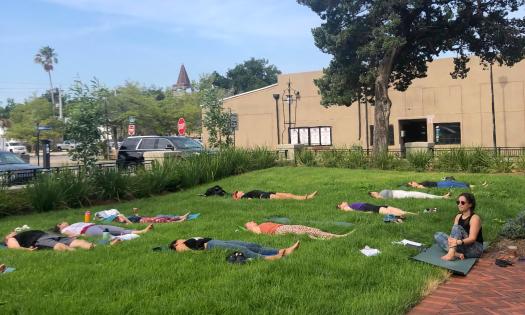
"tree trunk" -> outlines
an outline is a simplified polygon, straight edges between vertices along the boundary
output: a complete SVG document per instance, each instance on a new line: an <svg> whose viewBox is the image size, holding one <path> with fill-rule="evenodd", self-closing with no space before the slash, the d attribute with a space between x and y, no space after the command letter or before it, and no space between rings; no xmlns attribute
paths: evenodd
<svg viewBox="0 0 525 315"><path fill-rule="evenodd" d="M398 50L397 48L393 48L383 59L380 64L375 82L375 99L374 120L373 149L374 155L381 153L387 152L388 148L388 131L390 112L392 104L388 94L389 81L393 66L394 60L397 54Z"/></svg>

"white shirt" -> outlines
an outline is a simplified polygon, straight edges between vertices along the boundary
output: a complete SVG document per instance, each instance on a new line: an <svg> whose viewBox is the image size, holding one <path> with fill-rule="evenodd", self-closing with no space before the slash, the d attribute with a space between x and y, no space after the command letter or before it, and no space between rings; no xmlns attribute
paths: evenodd
<svg viewBox="0 0 525 315"><path fill-rule="evenodd" d="M89 226L95 225L91 223L87 223L79 222L70 225L62 229L61 232L64 234L68 233L69 234L80 235L83 229Z"/></svg>
<svg viewBox="0 0 525 315"><path fill-rule="evenodd" d="M104 219L108 218L112 216L117 216L121 213L116 209L108 209L110 210L106 210L100 211L95 213L95 218Z"/></svg>

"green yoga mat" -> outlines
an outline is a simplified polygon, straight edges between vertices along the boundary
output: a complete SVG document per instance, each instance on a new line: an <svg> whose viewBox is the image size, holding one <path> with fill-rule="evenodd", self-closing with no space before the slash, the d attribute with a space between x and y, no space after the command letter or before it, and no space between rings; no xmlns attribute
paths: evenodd
<svg viewBox="0 0 525 315"><path fill-rule="evenodd" d="M413 259L427 263L447 269L457 274L461 275L466 276L476 262L478 258L467 258L463 260L446 261L441 259L442 256L446 254L437 244L433 244L431 247L411 258ZM488 248L488 244L486 241L484 244L484 249Z"/></svg>

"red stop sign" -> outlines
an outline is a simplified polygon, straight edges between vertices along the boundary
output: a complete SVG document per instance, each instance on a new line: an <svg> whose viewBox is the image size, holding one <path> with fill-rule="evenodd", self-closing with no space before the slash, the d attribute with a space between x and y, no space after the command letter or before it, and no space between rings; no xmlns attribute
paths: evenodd
<svg viewBox="0 0 525 315"><path fill-rule="evenodd" d="M180 136L184 136L185 134L186 128L186 124L185 119L181 117L178 121L178 132Z"/></svg>

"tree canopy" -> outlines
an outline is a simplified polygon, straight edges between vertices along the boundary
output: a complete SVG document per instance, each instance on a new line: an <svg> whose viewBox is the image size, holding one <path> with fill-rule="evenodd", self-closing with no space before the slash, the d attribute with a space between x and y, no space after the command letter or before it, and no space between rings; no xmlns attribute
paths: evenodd
<svg viewBox="0 0 525 315"><path fill-rule="evenodd" d="M271 65L268 60L252 58L237 65L233 68L228 70L225 77L216 72L213 72L213 85L228 90L232 90L233 95L249 91L273 84L277 82L277 76L282 73L275 65Z"/></svg>
<svg viewBox="0 0 525 315"><path fill-rule="evenodd" d="M315 82L320 90L323 105L350 105L361 97L366 97L375 104L374 151L379 152L387 149L388 130L391 102L388 96L388 88L393 87L400 91L406 90L414 79L426 76L427 64L444 52L455 52L454 67L451 71L452 78L465 78L469 70L467 64L471 55L479 56L484 65L496 63L511 66L523 59L525 51L525 18L511 18L508 13L517 11L524 4L525 0L392 0L386 1L364 0L298 0L299 3L309 7L320 16L323 21L322 25L313 29L315 44L324 52L332 55L333 59L324 71L324 76Z"/></svg>

